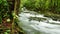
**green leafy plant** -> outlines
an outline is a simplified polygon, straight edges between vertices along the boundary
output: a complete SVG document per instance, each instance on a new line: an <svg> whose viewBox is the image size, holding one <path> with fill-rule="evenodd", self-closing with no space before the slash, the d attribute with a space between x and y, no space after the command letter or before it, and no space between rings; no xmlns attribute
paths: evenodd
<svg viewBox="0 0 60 34"><path fill-rule="evenodd" d="M7 1L8 0L0 0L0 23L1 23L3 18L8 17L11 15L9 11L9 5Z"/></svg>
<svg viewBox="0 0 60 34"><path fill-rule="evenodd" d="M22 2L23 7L25 7L30 10L34 10L37 11L35 10L40 11L50 11L54 13L60 14L60 0L24 0L26 2L23 2L23 0L22 0Z"/></svg>

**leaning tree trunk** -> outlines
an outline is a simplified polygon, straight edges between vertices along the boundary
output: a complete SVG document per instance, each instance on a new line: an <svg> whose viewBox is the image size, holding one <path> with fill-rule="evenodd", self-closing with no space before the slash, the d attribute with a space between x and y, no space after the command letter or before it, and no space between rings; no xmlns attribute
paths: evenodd
<svg viewBox="0 0 60 34"><path fill-rule="evenodd" d="M17 16L19 11L20 5L20 0L15 0L14 7L14 12ZM14 25L15 21L14 23L15 19L13 16L12 28L12 34L14 34L14 29L15 23Z"/></svg>

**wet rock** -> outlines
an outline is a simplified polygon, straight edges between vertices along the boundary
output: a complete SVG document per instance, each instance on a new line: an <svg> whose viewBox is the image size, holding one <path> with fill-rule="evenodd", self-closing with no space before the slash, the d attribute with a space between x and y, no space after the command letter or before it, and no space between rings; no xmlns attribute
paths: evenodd
<svg viewBox="0 0 60 34"><path fill-rule="evenodd" d="M59 20L60 22L60 16L54 15L45 15L43 16L51 18L56 21Z"/></svg>
<svg viewBox="0 0 60 34"><path fill-rule="evenodd" d="M48 20L46 18L42 18L36 17L31 17L30 16L29 21L34 20L39 21L39 22L44 20Z"/></svg>

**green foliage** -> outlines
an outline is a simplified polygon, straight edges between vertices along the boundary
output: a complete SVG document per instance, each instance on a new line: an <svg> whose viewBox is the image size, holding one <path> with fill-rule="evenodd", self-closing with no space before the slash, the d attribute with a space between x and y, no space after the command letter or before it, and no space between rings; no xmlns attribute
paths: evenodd
<svg viewBox="0 0 60 34"><path fill-rule="evenodd" d="M7 31L3 33L5 34L8 34L12 31L10 30L5 30Z"/></svg>
<svg viewBox="0 0 60 34"><path fill-rule="evenodd" d="M0 24L2 22L2 18L9 16L9 5L7 1L8 0L0 0Z"/></svg>
<svg viewBox="0 0 60 34"><path fill-rule="evenodd" d="M22 6L25 7L30 10L37 10L41 11L44 10L42 11L48 10L53 12L57 12L55 13L60 12L60 0L24 0L22 1L23 5L22 3ZM24 1L25 2L23 2L23 1Z"/></svg>
<svg viewBox="0 0 60 34"><path fill-rule="evenodd" d="M33 0L34 1L30 0L31 1L27 0L24 5L24 7L27 7L29 9L34 9L35 5L35 1Z"/></svg>
<svg viewBox="0 0 60 34"><path fill-rule="evenodd" d="M6 13L8 10L8 4L6 0L0 0L0 14L2 15L6 14Z"/></svg>

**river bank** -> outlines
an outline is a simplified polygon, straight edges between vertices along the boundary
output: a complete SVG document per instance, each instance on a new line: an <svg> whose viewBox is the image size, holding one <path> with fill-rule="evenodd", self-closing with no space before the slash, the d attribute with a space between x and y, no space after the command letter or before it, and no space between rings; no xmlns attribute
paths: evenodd
<svg viewBox="0 0 60 34"><path fill-rule="evenodd" d="M58 14L48 11L43 12L40 11L36 13L44 14L45 17L47 17L51 18L56 21L60 21L60 14Z"/></svg>
<svg viewBox="0 0 60 34"><path fill-rule="evenodd" d="M46 11L42 10L44 11L42 11L38 10L33 12L37 12L38 14L42 14L46 17L47 17L51 18L56 21L60 21L60 14L58 13L54 13L54 11ZM24 6L23 11L26 10L32 11L34 10L26 9L26 6L25 8Z"/></svg>

